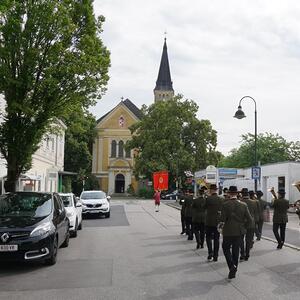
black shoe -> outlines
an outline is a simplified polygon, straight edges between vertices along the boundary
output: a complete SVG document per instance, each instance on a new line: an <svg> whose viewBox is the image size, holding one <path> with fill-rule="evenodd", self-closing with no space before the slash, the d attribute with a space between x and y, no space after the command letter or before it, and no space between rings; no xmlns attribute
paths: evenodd
<svg viewBox="0 0 300 300"><path fill-rule="evenodd" d="M284 244L284 242L282 242L278 244L277 249L282 249L282 248Z"/></svg>
<svg viewBox="0 0 300 300"><path fill-rule="evenodd" d="M188 236L187 240L193 240L193 238L189 237Z"/></svg>
<svg viewBox="0 0 300 300"><path fill-rule="evenodd" d="M196 248L197 249L201 248L200 247L200 244L198 242Z"/></svg>
<svg viewBox="0 0 300 300"><path fill-rule="evenodd" d="M213 260L215 262L219 261L218 260L218 257L214 257Z"/></svg>
<svg viewBox="0 0 300 300"><path fill-rule="evenodd" d="M205 248L204 247L203 243L202 245L201 243L201 249Z"/></svg>
<svg viewBox="0 0 300 300"><path fill-rule="evenodd" d="M240 261L244 261L245 260L245 256L240 256Z"/></svg>
<svg viewBox="0 0 300 300"><path fill-rule="evenodd" d="M212 260L213 256L212 255L208 255L207 260L210 261Z"/></svg>
<svg viewBox="0 0 300 300"><path fill-rule="evenodd" d="M262 239L259 237L258 236L256 240L259 241Z"/></svg>
<svg viewBox="0 0 300 300"><path fill-rule="evenodd" d="M179 234L183 235L185 232L183 231Z"/></svg>
<svg viewBox="0 0 300 300"><path fill-rule="evenodd" d="M247 261L248 261L249 257L250 256L245 256L244 260Z"/></svg>
<svg viewBox="0 0 300 300"><path fill-rule="evenodd" d="M228 275L228 279L232 279L236 277L237 268L238 267L234 266L230 269L230 271Z"/></svg>

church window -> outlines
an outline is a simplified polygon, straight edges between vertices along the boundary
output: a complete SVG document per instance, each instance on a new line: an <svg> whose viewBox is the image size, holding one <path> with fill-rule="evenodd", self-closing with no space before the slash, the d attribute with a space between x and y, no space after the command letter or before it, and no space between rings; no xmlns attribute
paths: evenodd
<svg viewBox="0 0 300 300"><path fill-rule="evenodd" d="M119 141L118 157L124 157L124 142L123 141Z"/></svg>
<svg viewBox="0 0 300 300"><path fill-rule="evenodd" d="M117 144L115 140L113 140L111 144L111 157L116 157L116 152Z"/></svg>

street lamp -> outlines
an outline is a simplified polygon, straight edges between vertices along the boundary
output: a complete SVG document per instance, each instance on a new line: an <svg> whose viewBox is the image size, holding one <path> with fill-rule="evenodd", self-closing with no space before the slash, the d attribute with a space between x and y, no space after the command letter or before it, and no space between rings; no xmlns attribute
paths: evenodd
<svg viewBox="0 0 300 300"><path fill-rule="evenodd" d="M246 116L242 109L241 103L243 99L248 98L252 100L254 102L255 106L255 125L254 144L254 158L255 156L254 163L256 168L258 163L257 160L257 116L256 101L250 96L245 96L240 99L238 109L235 114L234 117L234 118L241 119L245 118ZM255 184L255 193L257 190L257 180L256 176L254 180Z"/></svg>

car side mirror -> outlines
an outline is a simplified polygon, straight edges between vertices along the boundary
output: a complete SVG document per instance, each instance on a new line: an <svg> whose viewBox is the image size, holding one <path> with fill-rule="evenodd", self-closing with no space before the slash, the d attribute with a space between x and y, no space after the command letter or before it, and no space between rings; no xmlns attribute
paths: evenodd
<svg viewBox="0 0 300 300"><path fill-rule="evenodd" d="M76 203L76 207L82 207L82 205L79 201Z"/></svg>
<svg viewBox="0 0 300 300"><path fill-rule="evenodd" d="M110 201L111 200L111 196L107 196L107 200Z"/></svg>

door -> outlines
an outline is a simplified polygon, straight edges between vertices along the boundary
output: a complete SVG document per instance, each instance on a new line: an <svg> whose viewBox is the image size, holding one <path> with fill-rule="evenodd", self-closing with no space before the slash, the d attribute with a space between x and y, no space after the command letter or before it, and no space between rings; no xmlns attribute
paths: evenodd
<svg viewBox="0 0 300 300"><path fill-rule="evenodd" d="M125 178L123 174L117 174L115 178L115 192L118 193L124 193L125 191Z"/></svg>

